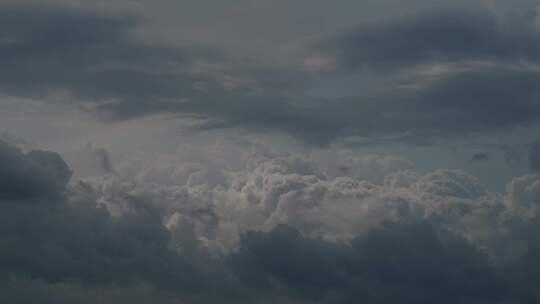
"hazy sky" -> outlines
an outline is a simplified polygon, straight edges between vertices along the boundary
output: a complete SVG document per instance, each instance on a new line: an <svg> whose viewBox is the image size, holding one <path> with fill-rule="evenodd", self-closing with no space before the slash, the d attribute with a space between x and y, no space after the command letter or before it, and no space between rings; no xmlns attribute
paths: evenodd
<svg viewBox="0 0 540 304"><path fill-rule="evenodd" d="M357 0L183 0L81 1L71 0L0 0L0 299L7 303L537 303L540 299L539 240L535 235L540 226L540 9L539 1Z"/></svg>

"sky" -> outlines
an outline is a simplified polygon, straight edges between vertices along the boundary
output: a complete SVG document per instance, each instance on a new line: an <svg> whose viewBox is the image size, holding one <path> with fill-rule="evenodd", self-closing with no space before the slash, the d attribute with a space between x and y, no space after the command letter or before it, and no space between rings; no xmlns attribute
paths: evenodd
<svg viewBox="0 0 540 304"><path fill-rule="evenodd" d="M111 0L0 0L0 303L158 303L476 303L523 304L540 302L540 135L540 5L539 1L468 0L362 0L226 0Z"/></svg>

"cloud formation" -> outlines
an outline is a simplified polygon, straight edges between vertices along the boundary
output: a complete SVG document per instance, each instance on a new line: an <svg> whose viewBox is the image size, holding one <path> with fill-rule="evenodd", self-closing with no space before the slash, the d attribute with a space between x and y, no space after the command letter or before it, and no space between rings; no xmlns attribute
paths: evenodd
<svg viewBox="0 0 540 304"><path fill-rule="evenodd" d="M491 194L482 188L477 179L461 171L437 170L421 177L398 166L386 173L387 177L374 183L348 176L330 177L311 159L305 156L276 154L262 148L247 154L246 168L235 172L220 166L218 170L225 180L218 184L194 171L190 174L198 177L197 182L189 182L193 177L168 184L158 183L152 178L136 179L138 167L118 166L118 175L107 174L65 184L71 173L57 153L42 151L24 153L4 143L0 163L30 170L23 180L20 171L4 170L5 181L17 181L30 195L22 195L2 186L0 231L3 251L0 255L0 287L2 299L27 303L67 303L74 301L93 304L98 298L107 303L173 303L187 301L195 303L271 303L277 301L288 303L342 303L363 299L369 302L392 303L400 301L455 303L533 303L538 300L537 282L540 277L533 266L538 256L536 232L539 221L538 195L534 190L540 179L535 173L511 180L504 195ZM28 178L35 175L53 180L55 195L43 191L43 185Z"/></svg>
<svg viewBox="0 0 540 304"><path fill-rule="evenodd" d="M527 304L540 302L540 146L534 139L540 118L540 19L536 3L491 1L442 1L412 0L406 4L392 0L370 2L309 0L264 2L247 0L234 3L150 1L3 1L0 5L0 129L0 171L0 303L154 303L161 304L196 303L453 303Z"/></svg>
<svg viewBox="0 0 540 304"><path fill-rule="evenodd" d="M344 68L360 68L365 67L372 68L383 67L394 69L433 62L485 61L510 62L518 60L534 62L538 61L538 51L540 47L540 36L530 12L521 15L522 19L504 20L486 10L479 11L453 10L438 10L426 11L379 23L363 24L355 29L341 35L327 45L328 49L333 49Z"/></svg>
<svg viewBox="0 0 540 304"><path fill-rule="evenodd" d="M0 164L0 199L5 200L17 199L26 200L40 199L46 197L56 197L61 196L72 173L69 168L58 154L39 150L22 153L19 149L8 144L0 140L0 157L2 161Z"/></svg>
<svg viewBox="0 0 540 304"><path fill-rule="evenodd" d="M224 50L200 46L153 42L139 34L145 24L138 14L115 11L108 13L82 6L22 4L2 3L2 42L0 46L0 61L4 67L0 75L0 89L4 95L29 97L50 102L73 104L109 121L118 121L161 113L170 113L197 121L193 129L200 130L231 128L235 127L254 132L275 131L291 135L311 144L326 145L336 140L358 137L374 141L387 140L416 143L510 130L537 124L540 114L537 64L540 35L535 24L535 15L526 14L515 17L503 17L485 12L458 10L425 11L407 17L386 19L337 34L316 45L304 44L301 58L288 65L239 59L243 54L229 54ZM352 77L366 69L387 79L382 89L356 93L347 98L328 98L306 94L306 90L325 79L348 75ZM322 71L311 71L303 61L310 61L312 55L337 64Z"/></svg>

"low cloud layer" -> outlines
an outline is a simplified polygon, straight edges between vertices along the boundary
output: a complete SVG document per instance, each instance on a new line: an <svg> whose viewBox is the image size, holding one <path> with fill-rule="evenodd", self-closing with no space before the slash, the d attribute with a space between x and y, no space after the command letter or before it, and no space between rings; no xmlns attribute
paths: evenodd
<svg viewBox="0 0 540 304"><path fill-rule="evenodd" d="M164 156L141 156L118 165L117 174L107 174L66 183L71 173L58 154L44 151L23 152L3 142L0 162L25 170L4 170L3 184L12 186L1 188L1 230L0 278L1 300L21 303L148 303L213 303L217 302L244 303L344 303L360 300L372 303L394 303L402 301L426 303L534 303L538 301L537 246L539 178L535 173L518 177L508 183L506 194L498 195L487 192L476 178L457 170L437 170L422 176L414 172L414 165L400 158L354 156L357 166L334 177L322 170L317 162L307 156L280 154L259 147L241 157L246 165L233 168L215 156L226 154L226 147L189 157L177 155L174 161ZM356 179L364 168L383 168L385 176L382 180L378 174ZM343 153L345 162L351 162L351 155ZM161 158L169 167L157 166ZM16 193L11 189L26 189Z"/></svg>

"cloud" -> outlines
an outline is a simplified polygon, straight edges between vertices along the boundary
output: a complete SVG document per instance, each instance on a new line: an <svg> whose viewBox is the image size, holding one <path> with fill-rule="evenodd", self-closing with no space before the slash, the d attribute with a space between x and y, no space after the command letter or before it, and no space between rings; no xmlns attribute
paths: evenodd
<svg viewBox="0 0 540 304"><path fill-rule="evenodd" d="M0 75L0 87L4 94L32 97L57 102L73 102L92 111L106 119L123 119L173 110L192 112L181 105L181 100L194 97L203 99L206 94L199 86L220 90L218 81L192 71L197 61L210 63L220 55L212 50L184 48L147 43L135 37L135 31L142 21L139 15L115 11L109 13L80 6L24 4L2 3L2 44L0 50L0 60L5 67Z"/></svg>
<svg viewBox="0 0 540 304"><path fill-rule="evenodd" d="M329 40L329 48L311 47L308 52L322 52L342 63L335 71L312 73L294 65L273 65L267 62L239 61L240 54L228 54L222 50L151 42L136 31L144 27L143 19L137 14L114 11L109 13L80 6L23 4L2 4L2 43L0 47L0 62L4 67L0 73L0 90L7 96L30 97L51 102L75 105L106 121L118 121L162 113L175 114L179 117L193 121L191 130L238 128L254 132L280 132L314 145L327 145L338 139L359 138L367 142L396 141L411 143L428 143L445 139L458 139L465 136L511 130L537 124L540 118L539 91L539 78L536 66L540 38L529 17L518 21L465 11L424 12L418 15L363 27ZM345 98L318 98L304 93L317 79L355 74L364 65L388 79L382 90L370 90Z"/></svg>
<svg viewBox="0 0 540 304"><path fill-rule="evenodd" d="M330 177L349 176L361 180L366 180L377 183L381 183L388 174L394 173L401 171L414 170L414 164L410 161L406 159L398 157L385 155L356 155L350 151L346 150L340 150L322 153L316 153L313 157Z"/></svg>
<svg viewBox="0 0 540 304"><path fill-rule="evenodd" d="M198 130L205 129L238 127L262 131L273 130L289 132L295 129L294 136L307 137L307 130L315 128L319 129L321 136L326 133L317 120L304 115L301 108L292 103L291 88L303 87L307 74L293 69L278 70L259 66L252 67L250 62L237 64L233 56L226 55L224 51L195 46L176 46L171 43L150 42L137 35L137 30L143 26L142 16L115 11L108 13L80 6L24 4L2 3L3 27L0 60L4 68L0 74L0 90L7 96L29 97L51 103L74 105L91 113L103 121L113 122L162 113L173 113L198 122ZM328 133L327 138L335 136Z"/></svg>
<svg viewBox="0 0 540 304"><path fill-rule="evenodd" d="M78 179L83 177L98 176L106 174L116 174L116 169L111 158L109 151L103 148L95 147L92 143L88 142L84 147L73 152L64 154L65 159L74 170L74 178Z"/></svg>
<svg viewBox="0 0 540 304"><path fill-rule="evenodd" d="M523 176L514 178L507 186L507 192L509 196L509 201L514 204L517 209L522 209L528 212L533 211L538 207L538 203L540 200L540 182L537 174L528 174Z"/></svg>
<svg viewBox="0 0 540 304"><path fill-rule="evenodd" d="M30 149L31 145L10 134L1 134L0 151L0 302L31 303L346 303L540 303L540 239L540 149L537 143L504 148L508 162L528 157L531 172L511 179L502 193L489 192L477 178L464 171L440 168L424 173L425 166L393 155L357 154L347 150L305 154L277 152L260 143L235 145L226 141L210 146L183 143L176 152L158 153L134 151L121 142L121 154L110 154L106 149L89 145L66 161L56 152ZM38 102L44 108L78 107L109 123L162 113L192 122L192 130L235 128L255 132L280 132L321 147L342 139L352 143L431 143L537 126L540 116L539 35L536 13L516 16L475 11L429 11L394 19L384 18L334 35L317 46L298 38L292 50L285 44L260 53L257 60L246 59L240 45L231 53L190 42L191 36L168 42L152 36L145 12L108 11L70 1L47 3L10 1L0 5L0 94L14 104ZM311 87L332 91L342 79L358 81L358 91L320 99ZM57 137L66 127L84 128L85 124L71 123L77 118L54 122ZM178 20L186 24L210 24L202 33L220 24L183 13L196 20ZM215 18L250 15L247 10L226 9ZM102 126L73 132L101 138ZM323 69L313 69L296 62L298 53ZM280 5L257 6L256 11L279 11ZM472 156L473 161L489 160L489 155L480 152ZM260 35L256 21L252 27L241 29ZM147 150L147 142L137 140L132 145ZM374 76L374 85L359 82ZM118 129L129 131L138 121ZM304 4L294 4L294 10L305 10ZM110 143L117 131L104 137ZM256 44L250 40L228 44ZM281 55L288 64L277 64ZM170 142L157 150L168 150ZM8 118L11 107L2 113ZM50 120L44 110L42 120Z"/></svg>
<svg viewBox="0 0 540 304"><path fill-rule="evenodd" d="M0 161L3 166L0 193L2 200L0 216L1 247L7 248L0 253L0 285L6 296L27 303L38 301L45 303L67 302L87 295L91 298L83 301L95 302L100 296L100 290L123 303L137 294L139 287L150 298L172 301L170 291L181 285L182 294L196 293L207 280L195 284L198 262L189 262L188 253L179 257L170 242L170 235L155 208L117 187L108 187L106 196L90 183L82 182L66 185L71 172L57 153L43 151L32 151L25 154L2 142ZM133 291L126 291L127 286L133 286ZM160 290L159 294L152 296L154 290ZM198 258L204 259L202 254L198 254ZM106 185L105 178L100 183Z"/></svg>
<svg viewBox="0 0 540 304"><path fill-rule="evenodd" d="M395 69L433 62L452 62L465 60L492 61L538 61L538 51L540 47L540 36L530 12L510 22L503 22L509 20L501 19L487 10L478 11L472 10L431 10L409 15L393 20L361 25L327 42L323 47L336 54L336 57L344 69L369 68L381 68Z"/></svg>
<svg viewBox="0 0 540 304"><path fill-rule="evenodd" d="M17 147L21 149L27 149L31 147L33 145L24 139L5 132L3 132L0 136L0 140L10 145Z"/></svg>
<svg viewBox="0 0 540 304"><path fill-rule="evenodd" d="M27 200L37 199L45 197L57 197L62 195L65 187L72 173L70 169L57 153L36 150L25 153L14 147L0 140L0 158L3 160L0 163L0 200L22 199Z"/></svg>
<svg viewBox="0 0 540 304"><path fill-rule="evenodd" d="M0 158L0 164L10 164L22 170L3 170L6 181L45 175L49 183L56 184L55 195L43 191L43 181L26 184L26 192L13 194L12 188L0 187L3 202L0 206L0 261L0 296L24 303L66 303L77 301L92 303L102 298L105 303L174 302L213 303L219 300L226 303L300 303L304 302L325 303L348 302L359 299L370 302L393 303L399 300L451 303L532 303L538 301L538 273L534 271L538 242L536 236L540 215L535 187L540 179L534 173L511 180L504 195L490 194L483 189L477 179L461 171L439 170L421 176L411 171L386 171L384 166L374 167L389 173L381 181L374 183L349 177L329 177L310 157L275 153L265 149L257 149L247 157L245 169L238 171L221 170L226 181L216 185L204 176L196 183L157 183L153 180L135 180L129 177L138 175L135 167L124 173L119 165L118 175L107 174L66 183L70 172L56 152L24 153L5 143Z"/></svg>
<svg viewBox="0 0 540 304"><path fill-rule="evenodd" d="M512 68L497 65L479 68L429 79L426 83L412 81L413 89L397 85L367 96L353 96L322 104L318 109L311 109L313 114L334 136L329 138L353 136L375 141L418 143L431 143L447 139L459 139L464 137L513 130L519 127L535 126L539 120L540 110L538 85L539 77L538 73L527 68ZM328 140L320 136L320 140Z"/></svg>
<svg viewBox="0 0 540 304"><path fill-rule="evenodd" d="M268 233L259 233L253 232L245 235L239 253L233 255L231 259L239 276L252 288L263 294L276 292L289 293L302 300L318 303L347 302L361 299L367 302L394 303L398 301L454 303L478 303L501 302L506 297L504 287L493 272L486 257L464 240L437 231L428 223L416 223L412 224L389 224L356 238L349 244L331 243L305 238L295 230L286 226L280 226Z"/></svg>
<svg viewBox="0 0 540 304"><path fill-rule="evenodd" d="M533 23L532 13L509 17L496 16L489 13L463 10L457 11L440 10L436 11L423 11L414 15L362 25L326 40L319 47L322 53L338 62L337 72L347 75L382 75L386 80L379 89L367 89L340 100L325 104L315 111L331 113L322 118L328 128L333 128L335 137L357 136L374 140L386 138L391 142L402 140L409 143L428 143L441 139L462 138L470 135L491 133L535 125L539 122L538 59L538 50L540 46L540 33Z"/></svg>
<svg viewBox="0 0 540 304"><path fill-rule="evenodd" d="M538 140L530 142L524 144L509 146L502 146L501 149L504 153L505 160L509 165L521 164L525 163L531 171L536 172L540 171L540 146Z"/></svg>
<svg viewBox="0 0 540 304"><path fill-rule="evenodd" d="M490 154L485 152L477 152L472 156L471 161L475 162L488 161L490 158Z"/></svg>
<svg viewBox="0 0 540 304"><path fill-rule="evenodd" d="M433 195L445 197L446 196L451 196L461 198L477 198L487 194L486 190L483 189L478 179L469 175L462 171L456 170L436 170L436 171L429 173L422 177L410 187L420 193L425 193Z"/></svg>
<svg viewBox="0 0 540 304"><path fill-rule="evenodd" d="M88 148L91 152L103 171L107 173L114 173L115 171L111 160L108 151L102 148L97 148L93 149L91 143L90 145L89 143Z"/></svg>
<svg viewBox="0 0 540 304"><path fill-rule="evenodd" d="M532 170L538 172L540 171L540 143L537 142L532 144L529 154L529 165Z"/></svg>

